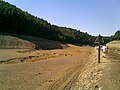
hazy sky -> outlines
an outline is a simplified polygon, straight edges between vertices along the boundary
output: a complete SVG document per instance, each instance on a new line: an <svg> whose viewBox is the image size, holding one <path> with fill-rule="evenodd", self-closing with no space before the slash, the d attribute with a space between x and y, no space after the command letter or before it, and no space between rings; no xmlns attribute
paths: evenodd
<svg viewBox="0 0 120 90"><path fill-rule="evenodd" d="M87 32L92 35L96 35L100 34L104 36L112 35L118 30L120 30L120 0L4 0L14 5L25 11L27 11L31 14L44 19L45 20L46 20L52 24L58 25L59 26L70 27L75 29L80 30L84 32Z"/></svg>

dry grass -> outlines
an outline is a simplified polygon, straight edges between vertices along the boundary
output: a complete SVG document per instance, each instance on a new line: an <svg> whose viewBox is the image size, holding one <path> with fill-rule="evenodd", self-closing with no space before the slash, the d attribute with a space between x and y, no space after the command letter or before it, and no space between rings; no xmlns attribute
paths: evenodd
<svg viewBox="0 0 120 90"><path fill-rule="evenodd" d="M118 41L113 41L107 44L108 47L111 48L120 48L120 40L116 40Z"/></svg>

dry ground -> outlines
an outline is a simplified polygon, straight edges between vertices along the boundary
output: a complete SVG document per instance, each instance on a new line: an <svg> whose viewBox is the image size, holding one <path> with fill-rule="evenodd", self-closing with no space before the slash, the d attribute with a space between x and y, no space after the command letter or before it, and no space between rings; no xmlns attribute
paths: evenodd
<svg viewBox="0 0 120 90"><path fill-rule="evenodd" d="M5 49L0 50L1 55L0 56L1 63L0 66L0 90L69 90L74 82L76 81L76 79L84 66L85 66L88 61L89 63L89 57L92 53L93 51L93 47L87 46L80 46L68 45L71 46L65 49L47 50L41 50L33 51L17 49L9 49L5 50Z"/></svg>
<svg viewBox="0 0 120 90"><path fill-rule="evenodd" d="M1 55L0 58L1 62L0 67L0 90L120 90L120 47L119 49L120 42L118 41L108 43L109 51L106 58L103 58L101 54L101 62L99 65L97 62L97 51L94 47L86 46L79 46L69 45L69 47L65 49L47 50L38 50L36 51L16 49L14 50L9 49L5 50L4 49L0 50Z"/></svg>
<svg viewBox="0 0 120 90"><path fill-rule="evenodd" d="M99 82L100 87L101 85L101 90L120 90L120 41L114 41L108 44L109 50L107 57L108 58L103 58L102 61L101 66L105 68L101 68L101 69L103 72L103 76L101 80Z"/></svg>
<svg viewBox="0 0 120 90"><path fill-rule="evenodd" d="M120 41L114 41L107 44L107 45L109 48L108 53L106 58L103 58L102 55L102 51L101 54L101 63L99 64L97 64L95 60L97 58L93 56L97 55L95 54L93 54L90 60L91 60L90 63L89 63L83 68L83 72L79 74L78 78L76 82L72 88L69 90L120 90ZM97 49L96 52L97 53Z"/></svg>

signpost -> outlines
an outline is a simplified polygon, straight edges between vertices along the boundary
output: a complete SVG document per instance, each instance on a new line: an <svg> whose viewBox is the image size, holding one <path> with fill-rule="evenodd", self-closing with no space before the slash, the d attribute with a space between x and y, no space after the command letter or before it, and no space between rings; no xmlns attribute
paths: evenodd
<svg viewBox="0 0 120 90"><path fill-rule="evenodd" d="M98 46L98 63L100 63L100 46L102 42L102 36L99 34L95 41L96 44L97 42Z"/></svg>

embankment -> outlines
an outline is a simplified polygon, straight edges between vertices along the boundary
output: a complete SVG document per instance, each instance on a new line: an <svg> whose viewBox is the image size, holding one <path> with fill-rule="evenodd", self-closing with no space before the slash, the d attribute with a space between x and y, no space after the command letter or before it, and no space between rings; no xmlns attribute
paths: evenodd
<svg viewBox="0 0 120 90"><path fill-rule="evenodd" d="M63 43L56 41L44 39L36 37L24 35L11 34L5 33L0 33L0 49L45 49L43 50L50 49L61 49L67 47L69 47L64 43Z"/></svg>

